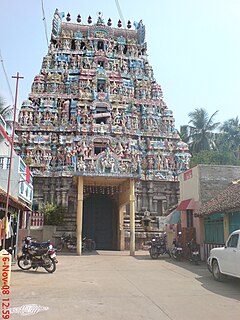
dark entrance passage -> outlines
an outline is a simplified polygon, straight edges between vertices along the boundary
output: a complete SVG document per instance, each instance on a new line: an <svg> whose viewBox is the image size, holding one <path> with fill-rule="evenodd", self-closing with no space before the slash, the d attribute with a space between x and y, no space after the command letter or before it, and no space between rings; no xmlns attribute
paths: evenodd
<svg viewBox="0 0 240 320"><path fill-rule="evenodd" d="M111 197L107 195L97 194L93 194L84 199L83 207L83 229L82 236L91 238L95 240L96 244L96 249L105 250L117 250L117 208L114 201Z"/></svg>

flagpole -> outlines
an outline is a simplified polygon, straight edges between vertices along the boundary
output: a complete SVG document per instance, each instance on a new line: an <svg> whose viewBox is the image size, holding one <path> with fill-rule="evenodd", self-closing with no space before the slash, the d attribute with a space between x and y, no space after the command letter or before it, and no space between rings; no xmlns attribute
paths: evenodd
<svg viewBox="0 0 240 320"><path fill-rule="evenodd" d="M19 76L19 72L17 72L17 75L11 77L16 79L16 90L15 94L14 111L13 121L12 130L12 135L10 145L10 154L9 165L8 174L7 193L6 201L5 218L5 226L4 224L5 229L2 248L5 249L6 241L6 224L8 221L8 213L9 203L10 189L11 175L12 163L13 149L14 141L15 125L16 117L17 103L18 89L18 85L19 79L23 79L23 77Z"/></svg>

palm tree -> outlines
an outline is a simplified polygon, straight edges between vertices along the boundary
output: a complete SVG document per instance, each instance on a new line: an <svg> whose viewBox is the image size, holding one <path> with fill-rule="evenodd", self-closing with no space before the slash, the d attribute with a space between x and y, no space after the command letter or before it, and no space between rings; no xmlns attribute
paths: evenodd
<svg viewBox="0 0 240 320"><path fill-rule="evenodd" d="M188 116L190 117L189 126L189 142L190 150L193 152L199 152L205 150L210 150L215 148L214 137L214 130L218 127L220 123L218 122L213 122L214 118L218 112L218 111L214 112L209 118L207 111L202 108L198 108L200 109L196 109L192 112L190 112Z"/></svg>
<svg viewBox="0 0 240 320"><path fill-rule="evenodd" d="M238 159L240 158L240 124L238 116L236 118L232 118L224 122L220 129L223 135L223 137L225 141L225 145L227 146L227 150L232 151L233 151Z"/></svg>
<svg viewBox="0 0 240 320"><path fill-rule="evenodd" d="M190 129L188 125L182 125L180 126L180 130L179 134L182 141L188 144L189 142Z"/></svg>
<svg viewBox="0 0 240 320"><path fill-rule="evenodd" d="M13 107L11 105L5 106L5 102L3 98L0 95L0 115L6 123L7 129L11 128L13 119Z"/></svg>

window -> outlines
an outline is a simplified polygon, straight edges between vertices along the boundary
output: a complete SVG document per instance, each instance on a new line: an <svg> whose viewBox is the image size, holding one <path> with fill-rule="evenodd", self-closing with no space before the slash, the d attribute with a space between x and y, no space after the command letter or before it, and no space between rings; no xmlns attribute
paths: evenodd
<svg viewBox="0 0 240 320"><path fill-rule="evenodd" d="M193 226L193 210L186 210L187 218L187 228L192 228Z"/></svg>
<svg viewBox="0 0 240 320"><path fill-rule="evenodd" d="M162 200L159 200L157 203L157 211L159 216L162 216L163 212Z"/></svg>
<svg viewBox="0 0 240 320"><path fill-rule="evenodd" d="M107 146L107 142L103 141L95 141L94 144L94 154L97 155L105 150L106 150Z"/></svg>
<svg viewBox="0 0 240 320"><path fill-rule="evenodd" d="M75 40L72 40L71 45L71 50L75 50L76 48L75 44Z"/></svg>
<svg viewBox="0 0 240 320"><path fill-rule="evenodd" d="M81 41L81 49L84 49L85 51L86 47L85 42Z"/></svg>
<svg viewBox="0 0 240 320"><path fill-rule="evenodd" d="M10 158L8 157L0 157L0 169L5 169L3 170L9 169L10 162Z"/></svg>
<svg viewBox="0 0 240 320"><path fill-rule="evenodd" d="M25 173L26 171L26 165L20 158L19 171L21 173Z"/></svg>
<svg viewBox="0 0 240 320"><path fill-rule="evenodd" d="M0 169L3 169L4 163L4 157L0 157Z"/></svg>
<svg viewBox="0 0 240 320"><path fill-rule="evenodd" d="M97 85L97 91L100 92L105 92L105 80L100 80L99 78Z"/></svg>
<svg viewBox="0 0 240 320"><path fill-rule="evenodd" d="M103 50L104 49L104 45L103 41L99 40L101 41L98 41L98 50Z"/></svg>
<svg viewBox="0 0 240 320"><path fill-rule="evenodd" d="M24 183L22 181L20 184L20 191L22 195L24 192Z"/></svg>
<svg viewBox="0 0 240 320"><path fill-rule="evenodd" d="M104 68L104 61L99 60L98 62L98 66Z"/></svg>
<svg viewBox="0 0 240 320"><path fill-rule="evenodd" d="M96 124L102 124L100 123L106 124L107 123L107 119L109 118L106 117L99 117L101 118L96 118Z"/></svg>
<svg viewBox="0 0 240 320"><path fill-rule="evenodd" d="M236 248L238 244L239 235L237 234L233 234L228 241L227 246L227 247Z"/></svg>
<svg viewBox="0 0 240 320"><path fill-rule="evenodd" d="M35 201L37 200L33 200L32 209L34 211L38 211L39 210L39 206L38 202Z"/></svg>
<svg viewBox="0 0 240 320"><path fill-rule="evenodd" d="M7 158L7 168L5 169L9 169L10 165L10 158Z"/></svg>
<svg viewBox="0 0 240 320"><path fill-rule="evenodd" d="M109 117L108 110L107 110L104 108L98 108L95 115L96 121L97 124L101 124L102 123L106 124L108 120Z"/></svg>

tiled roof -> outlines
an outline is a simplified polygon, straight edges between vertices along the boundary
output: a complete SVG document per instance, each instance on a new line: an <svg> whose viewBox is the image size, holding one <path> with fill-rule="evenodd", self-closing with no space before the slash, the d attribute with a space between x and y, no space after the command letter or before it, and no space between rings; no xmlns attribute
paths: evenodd
<svg viewBox="0 0 240 320"><path fill-rule="evenodd" d="M216 196L204 204L197 210L195 212L195 216L202 216L211 214L215 213L226 212L235 212L239 211L240 213L240 180L237 181L233 182L232 183L228 188L227 188Z"/></svg>

